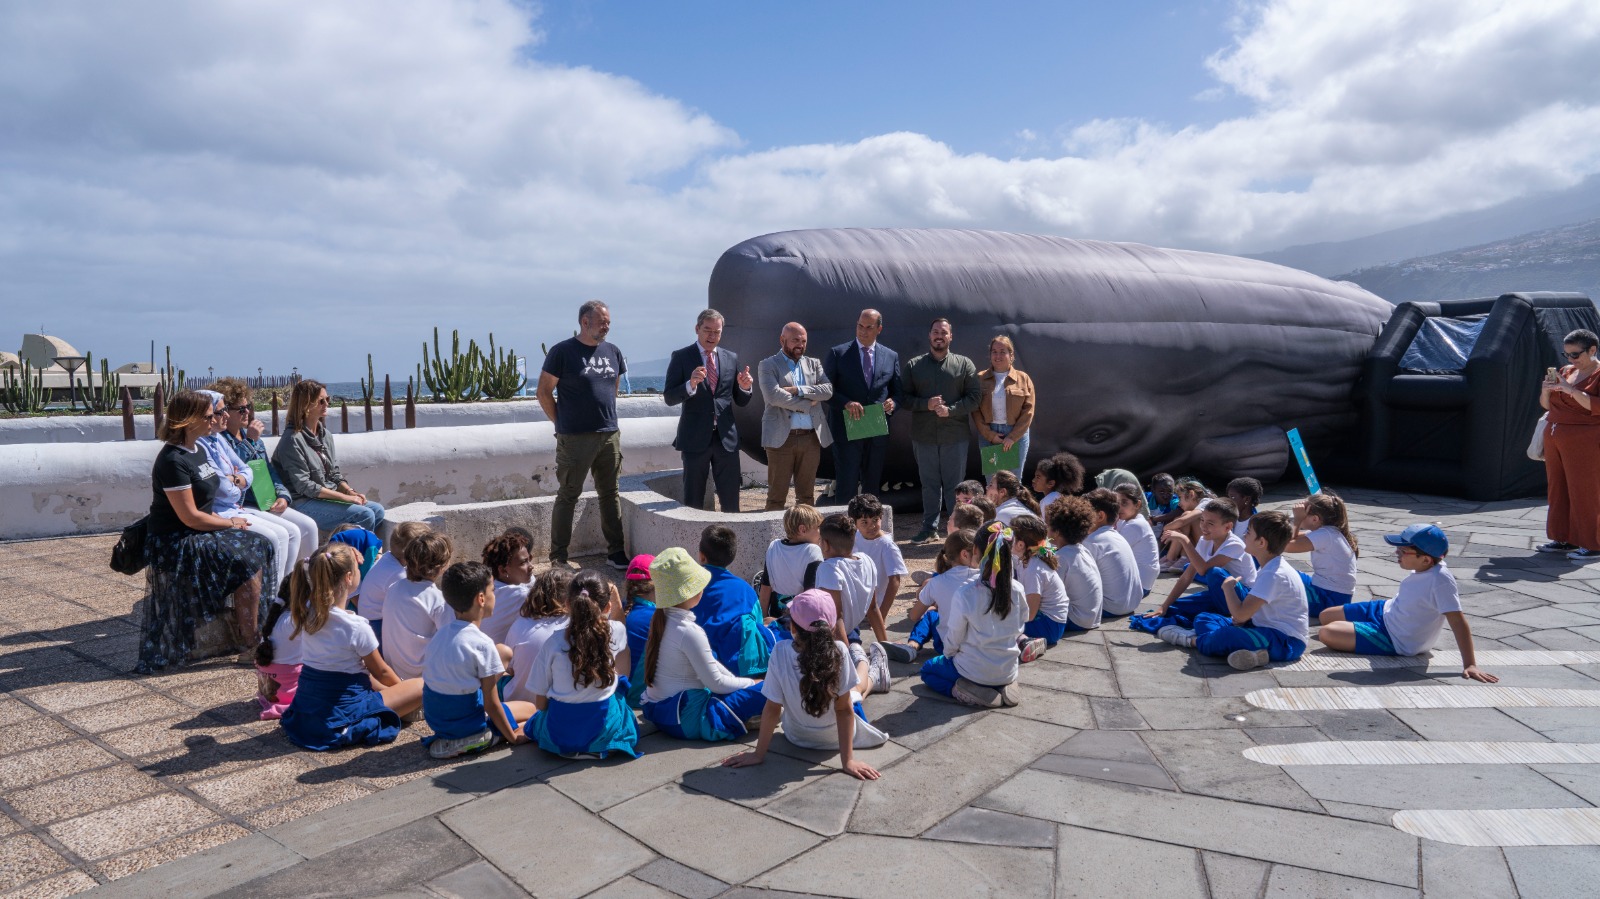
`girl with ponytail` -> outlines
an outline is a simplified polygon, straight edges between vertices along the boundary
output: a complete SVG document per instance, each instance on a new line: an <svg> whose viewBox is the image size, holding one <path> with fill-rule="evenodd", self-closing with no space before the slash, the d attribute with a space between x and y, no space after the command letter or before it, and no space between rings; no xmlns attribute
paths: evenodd
<svg viewBox="0 0 1600 899"><path fill-rule="evenodd" d="M1070 604L1066 588L1059 570L1060 561L1048 540L1048 531L1044 521L1033 515L1023 514L1012 520L1012 529L1014 537L1015 576L1023 588L1028 606L1020 661L1024 663L1033 661L1058 642L1068 630Z"/></svg>
<svg viewBox="0 0 1600 899"><path fill-rule="evenodd" d="M336 543L322 546L299 566L292 579L289 611L293 626L290 638L299 640L302 662L295 697L280 719L287 738L300 747L320 752L354 744L375 745L391 742L398 736L402 717L421 708L422 679L401 680L379 654L377 637L367 620L345 609L347 599L359 588L361 559L354 548Z"/></svg>
<svg viewBox="0 0 1600 899"><path fill-rule="evenodd" d="M538 711L523 729L527 737L549 752L571 758L604 758L613 752L636 758L638 735L634 717L626 702L628 679L622 673L629 669L626 629L621 622L612 620L607 611L618 601L615 589L602 575L588 570L577 573L567 588L567 626L551 633L530 665L523 684ZM513 666L518 664L514 649Z"/></svg>
<svg viewBox="0 0 1600 899"><path fill-rule="evenodd" d="M963 703L985 708L1016 705L1021 698L1015 684L1021 653L1020 644L1028 614L1026 592L1013 576L1014 533L1009 527L998 521L987 524L979 535L981 551L977 575L956 591L946 609L941 609L941 630L945 651L922 665L921 677L928 686Z"/></svg>
<svg viewBox="0 0 1600 899"><path fill-rule="evenodd" d="M1293 510L1294 535L1284 552L1309 552L1312 574L1300 573L1307 590L1310 617L1314 619L1325 609L1350 604L1356 584L1356 560L1359 555L1357 541L1349 526L1347 509L1341 498L1332 493L1320 492L1302 501Z"/></svg>
<svg viewBox="0 0 1600 899"><path fill-rule="evenodd" d="M723 764L732 768L762 764L780 722L787 740L802 748L839 751L842 770L861 780L878 779L878 770L854 758L854 750L878 747L888 742L888 735L866 721L861 698L871 690L869 667L864 659L852 665L846 644L836 639L837 606L830 593L815 588L796 595L788 606L791 639L777 642L766 677L759 688L765 701L756 749L724 760Z"/></svg>
<svg viewBox="0 0 1600 899"><path fill-rule="evenodd" d="M748 732L744 722L759 715L765 702L758 680L734 675L716 658L705 630L697 623L693 609L700 605L713 573L693 560L682 548L672 547L655 557L650 566L650 579L655 589L655 605L646 646L644 673L646 685L640 710L665 733L676 738L716 741L737 739Z"/></svg>

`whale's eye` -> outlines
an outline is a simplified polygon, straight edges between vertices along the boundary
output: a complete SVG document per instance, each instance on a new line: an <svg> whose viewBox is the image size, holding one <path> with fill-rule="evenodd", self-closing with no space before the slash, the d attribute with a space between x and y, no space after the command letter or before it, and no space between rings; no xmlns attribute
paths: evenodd
<svg viewBox="0 0 1600 899"><path fill-rule="evenodd" d="M1110 440L1114 435L1112 429L1105 427L1097 427L1092 429L1083 435L1083 439L1088 443L1098 445Z"/></svg>
<svg viewBox="0 0 1600 899"><path fill-rule="evenodd" d="M1114 440L1123 434L1126 430L1126 426L1122 423L1112 422L1098 422L1078 430L1077 438L1088 445L1098 446Z"/></svg>

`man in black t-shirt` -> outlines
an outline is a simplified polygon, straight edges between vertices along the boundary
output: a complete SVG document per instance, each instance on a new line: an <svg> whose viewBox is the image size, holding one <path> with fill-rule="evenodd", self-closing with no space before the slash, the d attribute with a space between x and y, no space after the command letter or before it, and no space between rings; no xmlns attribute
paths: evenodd
<svg viewBox="0 0 1600 899"><path fill-rule="evenodd" d="M580 333L551 347L544 362L537 387L538 401L555 428L557 443L557 474L559 486L552 514L550 560L555 565L567 564L575 506L587 475L593 474L610 566L625 571L630 560L625 551L618 482L622 456L616 414L617 385L627 366L618 348L604 340L610 326L609 307L595 299L584 303L579 310Z"/></svg>

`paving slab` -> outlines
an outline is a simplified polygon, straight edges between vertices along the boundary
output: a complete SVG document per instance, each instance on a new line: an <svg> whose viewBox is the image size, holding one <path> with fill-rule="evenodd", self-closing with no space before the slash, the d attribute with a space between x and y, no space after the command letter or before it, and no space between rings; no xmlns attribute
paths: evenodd
<svg viewBox="0 0 1600 899"><path fill-rule="evenodd" d="M544 775L541 779L564 795L593 811L600 811L679 779L686 772L719 764L723 759L744 751L747 747L738 743L707 743L678 740L659 733L639 739L640 758L613 757L605 760L571 762Z"/></svg>
<svg viewBox="0 0 1600 899"><path fill-rule="evenodd" d="M896 684L895 692L912 697L901 707L881 716L874 714L873 723L890 735L895 743L912 750L921 750L936 743L982 719L987 714L980 710L946 701L947 699L919 682L912 684Z"/></svg>
<svg viewBox="0 0 1600 899"><path fill-rule="evenodd" d="M1101 668L1064 664L1042 659L1019 667L1018 682L1027 685L1082 695L1108 697L1115 697L1119 695L1116 682L1111 672Z"/></svg>
<svg viewBox="0 0 1600 899"><path fill-rule="evenodd" d="M1401 709L1391 712L1420 736L1431 741L1483 740L1490 741L1535 741L1547 738L1501 711L1493 709Z"/></svg>
<svg viewBox="0 0 1600 899"><path fill-rule="evenodd" d="M1048 649L1044 657L1047 661L1104 669L1108 669L1112 666L1099 630L1088 634L1070 635ZM1600 619L1600 613L1595 616Z"/></svg>
<svg viewBox="0 0 1600 899"><path fill-rule="evenodd" d="M1392 828L1294 811L1076 778L1027 770L976 800L975 805L1076 826L1284 864L1316 868L1411 887L1417 886L1417 840Z"/></svg>
<svg viewBox="0 0 1600 899"><path fill-rule="evenodd" d="M820 750L800 747L790 742L780 730L771 741L769 752L808 764L836 771L842 767L838 750ZM887 769L899 760L910 754L912 750L893 741L891 733L891 741L880 747L854 750L854 757L866 762L881 771Z"/></svg>
<svg viewBox="0 0 1600 899"><path fill-rule="evenodd" d="M1050 751L1052 753L1086 758L1140 764L1156 764L1156 757L1138 734L1126 731L1085 731L1071 737Z"/></svg>
<svg viewBox="0 0 1600 899"><path fill-rule="evenodd" d="M1208 678L1206 682L1207 694L1214 697L1241 697L1255 690L1277 686L1278 682L1271 671L1230 671L1222 676Z"/></svg>
<svg viewBox="0 0 1600 899"><path fill-rule="evenodd" d="M1417 740L1418 734L1388 710L1380 709L1328 710L1302 711L1298 714L1331 740Z"/></svg>
<svg viewBox="0 0 1600 899"><path fill-rule="evenodd" d="M536 747L525 745L520 747L500 749L461 763L454 768L434 774L433 779L441 785L455 790L482 795L531 780L570 764L569 760L541 751Z"/></svg>
<svg viewBox="0 0 1600 899"><path fill-rule="evenodd" d="M735 768L718 766L698 768L685 772L679 782L694 791L751 807L758 807L790 792L828 776L831 769L770 751L760 766Z"/></svg>
<svg viewBox="0 0 1600 899"><path fill-rule="evenodd" d="M625 871L630 871L656 858L654 852L545 784L526 784L469 802L442 815L440 820L479 854L524 889L539 897L579 897L603 886ZM530 839L529 822L537 822L540 834L561 834L561 840ZM573 864L575 857L583 857L583 864Z"/></svg>
<svg viewBox="0 0 1600 899"><path fill-rule="evenodd" d="M1539 732L1551 740L1563 742L1600 742L1600 716L1594 709L1572 708L1508 708L1500 711L1512 718Z"/></svg>
<svg viewBox="0 0 1600 899"><path fill-rule="evenodd" d="M111 899L170 899L174 896L209 896L266 876L304 861L304 857L287 849L275 841L261 834L254 834L141 872L101 886L94 895Z"/></svg>
<svg viewBox="0 0 1600 899"><path fill-rule="evenodd" d="M673 893L630 876L619 879L588 895L588 899L678 899Z"/></svg>
<svg viewBox="0 0 1600 899"><path fill-rule="evenodd" d="M447 899L522 899L530 895L486 862L476 861L427 883L429 889Z"/></svg>
<svg viewBox="0 0 1600 899"><path fill-rule="evenodd" d="M1244 751L1257 745L1248 735L1236 728L1169 732L1152 731L1141 735L1183 792L1320 813L1321 807L1303 788L1276 766L1262 765L1245 758Z"/></svg>
<svg viewBox="0 0 1600 899"><path fill-rule="evenodd" d="M1095 727L1095 720L1091 709L1089 697L1026 685L1019 685L1020 700L1019 705L993 710L998 714L1024 718L1071 728L1086 729Z"/></svg>
<svg viewBox="0 0 1600 899"><path fill-rule="evenodd" d="M1212 852L1201 853L1211 899L1258 899L1264 888L1271 866L1258 860Z"/></svg>
<svg viewBox="0 0 1600 899"><path fill-rule="evenodd" d="M1294 765L1283 769L1313 797L1391 809L1479 809L1558 808L1585 804L1576 796L1524 765Z"/></svg>
<svg viewBox="0 0 1600 899"><path fill-rule="evenodd" d="M1154 730L1214 729L1224 727L1270 727L1303 726L1309 723L1302 715L1294 712L1269 711L1257 708L1241 697L1215 697L1178 699L1158 698L1129 700Z"/></svg>
<svg viewBox="0 0 1600 899"><path fill-rule="evenodd" d="M1421 895L1418 890L1337 874L1276 864L1271 871L1264 895L1270 899L1301 899L1306 896L1321 899L1333 899L1338 896L1353 899L1405 899Z"/></svg>
<svg viewBox="0 0 1600 899"><path fill-rule="evenodd" d="M1392 823L1395 813L1394 809L1380 808L1352 803L1347 803L1328 800L1322 800L1320 804L1329 815L1388 826Z"/></svg>
<svg viewBox="0 0 1600 899"><path fill-rule="evenodd" d="M602 817L665 856L728 883L741 883L819 843L821 838L811 832L718 799L694 793L677 784L669 784L603 812ZM708 834L738 835L734 838L709 839Z"/></svg>
<svg viewBox="0 0 1600 899"><path fill-rule="evenodd" d="M1588 899L1594 895L1595 884L1600 883L1600 846L1549 846L1545 847L1509 847L1503 851L1519 894L1526 899Z"/></svg>
<svg viewBox="0 0 1600 899"><path fill-rule="evenodd" d="M864 784L852 776L841 775L819 779L760 807L762 813L802 827L825 836L835 836L844 832Z"/></svg>
<svg viewBox="0 0 1600 899"><path fill-rule="evenodd" d="M1421 843L1422 887L1425 895L1447 897L1454 899L1499 899L1517 894L1502 850L1495 847L1470 847L1454 845L1423 839Z"/></svg>
<svg viewBox="0 0 1600 899"><path fill-rule="evenodd" d="M1114 699L1095 697L1091 697L1089 701L1098 729L1137 730L1149 729L1150 725L1130 701L1118 698Z"/></svg>
<svg viewBox="0 0 1600 899"><path fill-rule="evenodd" d="M1199 853L1194 849L1122 835L1062 825L1058 835L1058 869L1055 896L1060 898L1132 896L1144 899L1206 899L1208 892Z"/></svg>
<svg viewBox="0 0 1600 899"><path fill-rule="evenodd" d="M1539 764L1532 766L1533 770L1592 805L1600 806L1600 764Z"/></svg>
<svg viewBox="0 0 1600 899"><path fill-rule="evenodd" d="M1034 762L1033 767L1039 770L1062 774L1137 785L1158 789L1176 789L1176 785L1159 764L1145 764L1106 760L1081 758L1056 754L1047 754Z"/></svg>
<svg viewBox="0 0 1600 899"><path fill-rule="evenodd" d="M357 804L343 804L265 830L264 834L287 849L307 858L314 858L358 841L421 819L470 800L473 794L443 786L425 779L377 793Z"/></svg>
<svg viewBox="0 0 1600 899"><path fill-rule="evenodd" d="M806 853L755 880L749 886L858 899L925 895L930 886L937 884L942 894L962 897L1004 899L1040 899L1051 896L1054 855L1050 850L940 842L937 851L929 851L929 843L917 840L866 834L847 834Z"/></svg>
<svg viewBox="0 0 1600 899"><path fill-rule="evenodd" d="M271 873L217 894L222 897L259 899L341 897L360 891L370 895L398 892L414 884L427 881L479 860L473 849L435 819L429 818L414 822L295 865Z"/></svg>
<svg viewBox="0 0 1600 899"><path fill-rule="evenodd" d="M947 841L1028 848L1051 848L1055 846L1057 826L1041 820L978 808L966 808L947 819L924 834L922 838Z"/></svg>
<svg viewBox="0 0 1600 899"><path fill-rule="evenodd" d="M633 878L666 890L685 899L711 899L725 892L729 884L668 859L659 859L633 871Z"/></svg>
<svg viewBox="0 0 1600 899"><path fill-rule="evenodd" d="M980 729L966 728L897 764L891 775L865 786L849 825L850 831L905 836L917 835L956 811L1070 736L1069 730L1025 719L996 715Z"/></svg>

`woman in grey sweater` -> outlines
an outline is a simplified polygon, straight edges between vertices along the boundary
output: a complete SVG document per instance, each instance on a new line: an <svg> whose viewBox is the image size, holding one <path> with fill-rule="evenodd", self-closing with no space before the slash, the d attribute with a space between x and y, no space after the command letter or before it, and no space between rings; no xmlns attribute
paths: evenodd
<svg viewBox="0 0 1600 899"><path fill-rule="evenodd" d="M303 379L293 387L287 411L288 429L276 446L272 459L291 495L293 508L314 520L325 533L346 522L375 532L384 519L384 507L350 487L338 465L332 438L324 423L329 407L329 400L325 385L315 380Z"/></svg>

